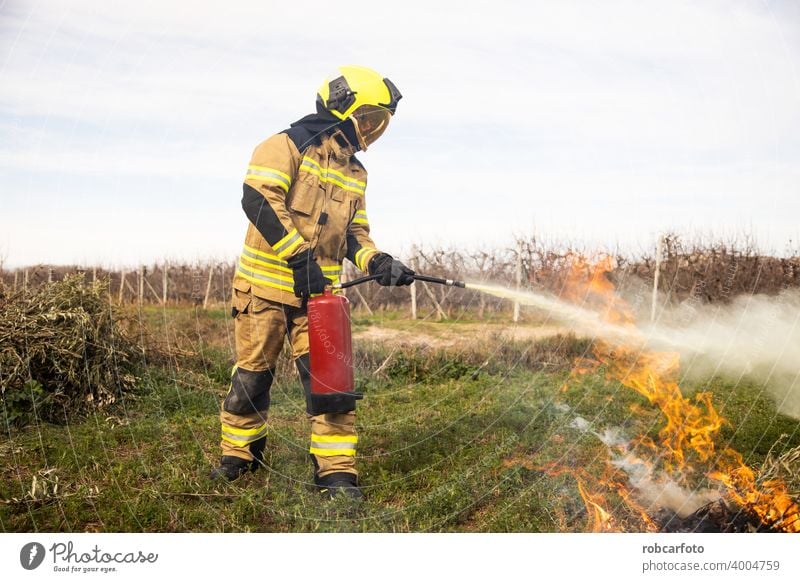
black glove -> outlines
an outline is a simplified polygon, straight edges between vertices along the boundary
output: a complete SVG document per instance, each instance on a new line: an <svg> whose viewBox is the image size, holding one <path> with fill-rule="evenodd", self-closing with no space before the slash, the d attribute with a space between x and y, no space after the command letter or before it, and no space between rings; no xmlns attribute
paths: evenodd
<svg viewBox="0 0 800 582"><path fill-rule="evenodd" d="M294 292L296 297L308 297L312 294L322 293L325 287L332 284L331 280L324 277L321 267L316 262L310 249L290 258L287 262L293 270L294 286Z"/></svg>
<svg viewBox="0 0 800 582"><path fill-rule="evenodd" d="M377 280L380 285L385 286L397 286L410 285L414 281L413 277L414 271L407 267L400 261L385 253L379 253L369 261L368 270L371 275L381 275L381 278Z"/></svg>

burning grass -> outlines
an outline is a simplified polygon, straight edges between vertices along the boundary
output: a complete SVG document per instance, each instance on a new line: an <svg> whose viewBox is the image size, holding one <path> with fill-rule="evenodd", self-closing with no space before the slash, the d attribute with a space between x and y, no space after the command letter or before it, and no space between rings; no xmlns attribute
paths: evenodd
<svg viewBox="0 0 800 582"><path fill-rule="evenodd" d="M580 494L585 503L592 531L617 531L623 529L616 524L614 513L606 509L609 503L605 491L614 491L641 516L642 528L651 530L655 514L663 524L665 515L678 515L679 523L694 523L705 528L711 523L720 523L718 531L744 531L747 524L756 523L755 529L792 532L800 532L800 509L797 496L790 494L777 469L789 463L773 462L770 476L762 475L745 463L741 454L729 446L718 446L719 433L727 421L716 411L711 392L698 392L691 398L684 396L677 382L680 364L678 354L643 348L644 341L629 340L625 342L594 341L593 355L606 376L637 392L660 411L664 422L656 438L641 434L627 441L607 438L594 432L608 447L610 455L606 463L609 468L603 477L576 477ZM625 326L636 332L633 316L606 276L613 266L610 260L602 260L593 266L577 256L566 294L600 312L610 324ZM697 506L693 498L712 495L714 485L727 497L689 512L693 515L686 517L686 505Z"/></svg>

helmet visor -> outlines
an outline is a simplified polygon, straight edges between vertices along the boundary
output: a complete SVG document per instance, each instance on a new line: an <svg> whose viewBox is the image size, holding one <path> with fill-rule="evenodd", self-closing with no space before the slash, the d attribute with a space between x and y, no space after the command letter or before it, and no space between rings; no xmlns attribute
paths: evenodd
<svg viewBox="0 0 800 582"><path fill-rule="evenodd" d="M364 149L376 141L385 131L388 126L391 116L391 112L387 109L379 106L371 105L362 105L355 110L352 115L359 138L363 142L360 146Z"/></svg>

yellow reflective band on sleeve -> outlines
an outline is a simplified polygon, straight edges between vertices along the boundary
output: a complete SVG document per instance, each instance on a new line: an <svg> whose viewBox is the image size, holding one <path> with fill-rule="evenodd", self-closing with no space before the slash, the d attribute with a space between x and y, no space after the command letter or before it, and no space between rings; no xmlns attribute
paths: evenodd
<svg viewBox="0 0 800 582"><path fill-rule="evenodd" d="M299 169L318 176L322 182L333 183L346 190L362 195L365 193L366 183L345 175L341 172L329 168L324 170L320 166L316 161L304 156Z"/></svg>
<svg viewBox="0 0 800 582"><path fill-rule="evenodd" d="M288 192L288 190L291 185L291 177L277 169L254 165L249 165L247 170L246 179L251 178L255 180L279 185L284 191Z"/></svg>
<svg viewBox="0 0 800 582"><path fill-rule="evenodd" d="M355 255L355 263L358 268L363 272L367 272L369 259L375 254L379 252L377 249L369 247L362 247Z"/></svg>
<svg viewBox="0 0 800 582"><path fill-rule="evenodd" d="M295 249L305 241L295 227L284 237L272 246L279 258L284 259L292 254Z"/></svg>
<svg viewBox="0 0 800 582"><path fill-rule="evenodd" d="M366 211L362 210L358 210L356 213L354 218L352 222L354 224L363 224L367 225L368 223Z"/></svg>

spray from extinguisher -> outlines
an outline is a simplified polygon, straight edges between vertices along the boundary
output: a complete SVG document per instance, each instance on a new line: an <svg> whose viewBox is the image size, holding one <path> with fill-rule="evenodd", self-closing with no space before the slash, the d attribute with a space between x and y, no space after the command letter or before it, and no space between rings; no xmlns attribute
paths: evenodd
<svg viewBox="0 0 800 582"><path fill-rule="evenodd" d="M311 384L311 392L314 397L340 400L350 398L359 399L363 396L355 391L353 361L350 310L348 299L342 295L335 295L329 287L324 293L309 300L307 313L309 329ZM464 288L463 282L414 274L414 279L422 281ZM372 280L378 279L381 275L372 275L332 286L337 290L346 288Z"/></svg>

